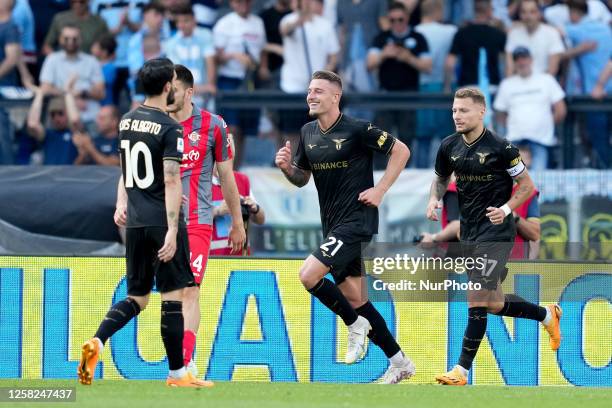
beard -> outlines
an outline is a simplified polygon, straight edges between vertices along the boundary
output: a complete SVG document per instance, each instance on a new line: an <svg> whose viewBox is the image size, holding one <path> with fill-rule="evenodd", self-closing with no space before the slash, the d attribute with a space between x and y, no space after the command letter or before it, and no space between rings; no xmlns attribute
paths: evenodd
<svg viewBox="0 0 612 408"><path fill-rule="evenodd" d="M169 93L168 92L166 103L168 106L174 104L175 102L175 92L173 88L172 87Z"/></svg>
<svg viewBox="0 0 612 408"><path fill-rule="evenodd" d="M309 116L310 117L315 119L319 117L320 113L318 112L314 112L316 111L309 110L308 114Z"/></svg>
<svg viewBox="0 0 612 408"><path fill-rule="evenodd" d="M472 126L474 127L468 127L470 128L465 127L465 128L461 130L457 130L456 128L456 132L460 134L465 135L471 132L475 129L476 129L476 126Z"/></svg>

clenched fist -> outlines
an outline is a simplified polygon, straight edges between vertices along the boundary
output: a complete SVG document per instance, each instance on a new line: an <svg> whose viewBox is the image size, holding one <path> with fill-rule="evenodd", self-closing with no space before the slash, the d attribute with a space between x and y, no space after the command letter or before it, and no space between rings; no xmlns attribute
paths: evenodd
<svg viewBox="0 0 612 408"><path fill-rule="evenodd" d="M283 172L288 173L291 167L291 161L292 155L290 142L286 140L285 146L280 149L279 150L276 155L275 162L276 166L280 168Z"/></svg>

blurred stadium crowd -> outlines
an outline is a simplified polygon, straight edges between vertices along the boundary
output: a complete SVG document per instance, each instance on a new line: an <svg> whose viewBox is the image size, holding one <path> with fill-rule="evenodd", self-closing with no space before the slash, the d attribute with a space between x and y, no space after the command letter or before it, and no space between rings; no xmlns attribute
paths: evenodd
<svg viewBox="0 0 612 408"><path fill-rule="evenodd" d="M346 92L417 92L421 94L449 94L458 86L477 85L489 96L494 112L488 122L501 134L532 151L533 169L559 168L560 150L575 148L561 145L557 129L567 118L566 98L580 95L596 102L592 106L611 104L612 36L610 28L612 1L593 0L293 0L0 0L0 164L85 164L118 165L117 142L119 116L143 100L136 78L139 67L150 58L165 56L193 71L197 104L223 115L238 143L237 165L273 165L267 156L247 152L274 151L282 139L294 137L308 119L305 110L276 112L263 106L241 109L215 109L215 96L222 91L251 92L262 90L304 95L312 72L326 68L342 74ZM453 132L449 106L445 110L389 111L362 110L353 113L370 119L403 139L414 151L410 166L428 168L439 139ZM575 127L576 138L584 148L577 163L578 167L610 168L610 113L595 109L584 114Z"/></svg>

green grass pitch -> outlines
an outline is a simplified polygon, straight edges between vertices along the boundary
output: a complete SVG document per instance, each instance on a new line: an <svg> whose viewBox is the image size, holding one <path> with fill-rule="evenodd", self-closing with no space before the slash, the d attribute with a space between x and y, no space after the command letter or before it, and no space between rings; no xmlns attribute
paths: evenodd
<svg viewBox="0 0 612 408"><path fill-rule="evenodd" d="M463 407L512 408L546 407L563 408L576 407L583 408L608 407L612 398L612 388L562 387L510 387L488 386L448 387L433 385L412 385L408 382L394 386L371 384L320 384L221 382L209 389L179 389L166 387L162 381L138 381L104 380L94 381L93 386L81 386L75 381L45 380L0 380L0 387L34 388L41 387L76 387L76 403L0 403L0 408L9 406L20 407L52 407L87 408L92 407L167 408L171 407L184 408L196 407L277 408L381 408L385 407L410 408L440 407L457 408Z"/></svg>

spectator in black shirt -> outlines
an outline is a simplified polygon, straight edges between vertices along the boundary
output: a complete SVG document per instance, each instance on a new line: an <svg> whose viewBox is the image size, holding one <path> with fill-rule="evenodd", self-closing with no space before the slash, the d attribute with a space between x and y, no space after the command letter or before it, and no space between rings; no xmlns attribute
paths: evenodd
<svg viewBox="0 0 612 408"><path fill-rule="evenodd" d="M432 68L432 60L429 54L429 49L425 36L411 29L408 24L409 18L409 12L402 3L394 3L389 8L388 18L392 30L382 32L376 36L368 53L367 63L368 69L372 71L377 69L380 86L385 91L419 91L419 72L430 72ZM409 146L414 134L414 112L398 111L386 111L379 114L378 121L382 127L389 129L399 136L397 137ZM376 162L376 167L381 167L381 163ZM395 130L391 129L394 124L397 128Z"/></svg>
<svg viewBox="0 0 612 408"><path fill-rule="evenodd" d="M291 13L291 0L277 0L274 5L261 12L259 16L263 20L267 42L264 48L262 55L258 73L259 87L279 89L280 83L280 69L283 63L282 37L279 28L281 19L286 15Z"/></svg>
<svg viewBox="0 0 612 408"><path fill-rule="evenodd" d="M460 65L459 76L457 80L458 87L478 84L479 50L484 47L487 55L487 68L490 85L499 85L501 78L499 61L504 52L506 37L505 32L494 26L493 11L490 0L475 0L474 5L475 16L473 21L460 28L454 37L450 52L445 62L445 88L449 93L454 79L455 72L458 61Z"/></svg>

